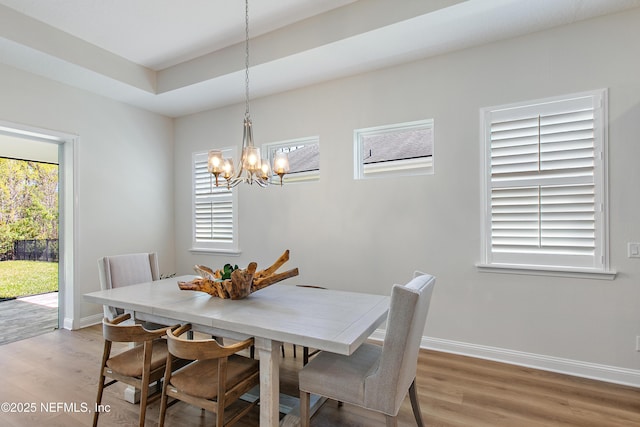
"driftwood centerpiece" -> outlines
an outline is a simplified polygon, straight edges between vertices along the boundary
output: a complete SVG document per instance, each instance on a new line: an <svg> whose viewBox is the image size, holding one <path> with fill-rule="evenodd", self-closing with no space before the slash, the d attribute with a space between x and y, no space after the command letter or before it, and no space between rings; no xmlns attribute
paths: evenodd
<svg viewBox="0 0 640 427"><path fill-rule="evenodd" d="M188 282L178 282L179 288L183 290L192 290L205 292L215 297L227 299L241 299L246 297L251 293L291 277L297 276L299 273L297 268L280 273L275 273L279 268L289 260L289 250L286 250L273 264L266 269L257 271L257 263L251 262L246 269L236 269L232 271L230 279L222 279L223 271L219 270L214 271L208 267L199 265L194 266L194 270L202 277L196 278Z"/></svg>

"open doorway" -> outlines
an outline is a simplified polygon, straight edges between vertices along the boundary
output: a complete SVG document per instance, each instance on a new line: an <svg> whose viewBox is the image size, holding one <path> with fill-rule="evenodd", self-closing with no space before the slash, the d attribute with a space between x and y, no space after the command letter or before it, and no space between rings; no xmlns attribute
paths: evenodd
<svg viewBox="0 0 640 427"><path fill-rule="evenodd" d="M0 156L0 344L38 335L58 328L58 176L57 149L48 154L50 147L46 145L31 158L47 158L48 162ZM11 142L4 137L0 147Z"/></svg>
<svg viewBox="0 0 640 427"><path fill-rule="evenodd" d="M46 239L20 239L10 251L20 253L15 257L26 263L33 262L37 259L42 262L36 270L41 274L45 274L46 278L36 279L36 282L50 282L45 287L27 288L24 292L32 296L24 297L13 294L18 298L0 303L0 322L5 312L4 322L8 319L12 324L1 329L16 331L15 336L5 337L0 335L0 343L13 341L42 333L60 327L72 328L73 320L66 317L65 308L67 281L72 278L72 257L68 256L70 244L65 245L65 236L73 236L68 230L73 214L72 208L66 216L64 207L68 205L69 194L65 199L64 184L72 182L73 162L66 167L62 165L64 158L73 159L73 138L53 132L49 134L23 126L10 127L0 121L0 157L9 158L31 173L27 179L27 185L44 185L49 186L48 202L39 201L29 209L42 209L47 202L50 208L55 197L57 211L44 214L40 211L41 217L45 217L49 225L38 224L43 228L52 228L51 223L55 222L58 226L56 232L32 237L46 237ZM36 177L45 171L48 181L44 184L36 184ZM33 222L24 221L14 229L34 227ZM5 289L3 293L12 294Z"/></svg>

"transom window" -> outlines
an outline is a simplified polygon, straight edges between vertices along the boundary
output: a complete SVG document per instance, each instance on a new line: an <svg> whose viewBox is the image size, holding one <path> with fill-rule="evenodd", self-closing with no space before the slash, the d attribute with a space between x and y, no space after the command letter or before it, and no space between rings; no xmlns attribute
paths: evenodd
<svg viewBox="0 0 640 427"><path fill-rule="evenodd" d="M290 170L284 177L284 182L292 182L301 181L318 180L320 176L320 150L318 137L311 137L271 143L263 144L263 154L268 160L270 165L273 165L273 159L277 153L284 152L288 154ZM279 183L279 177L275 174L272 179L272 183Z"/></svg>
<svg viewBox="0 0 640 427"><path fill-rule="evenodd" d="M433 119L354 130L355 167L354 179L363 179L377 176L396 175L417 175L433 173L433 148L434 144L433 129Z"/></svg>

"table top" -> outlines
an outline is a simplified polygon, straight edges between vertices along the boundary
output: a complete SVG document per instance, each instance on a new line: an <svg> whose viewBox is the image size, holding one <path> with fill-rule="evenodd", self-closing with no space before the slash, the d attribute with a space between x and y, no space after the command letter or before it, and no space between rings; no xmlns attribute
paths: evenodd
<svg viewBox="0 0 640 427"><path fill-rule="evenodd" d="M83 299L92 303L109 305L131 311L227 331L315 348L341 354L351 354L365 341L386 318L390 300L388 296L275 284L253 293L242 300L219 299L203 292L182 290L177 285L178 281L191 281L195 276L181 276L173 278L85 294Z"/></svg>

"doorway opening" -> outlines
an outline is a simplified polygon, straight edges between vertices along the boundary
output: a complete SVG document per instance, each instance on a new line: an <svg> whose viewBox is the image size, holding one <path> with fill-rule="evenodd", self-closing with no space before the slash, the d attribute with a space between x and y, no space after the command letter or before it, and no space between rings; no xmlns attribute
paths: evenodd
<svg viewBox="0 0 640 427"><path fill-rule="evenodd" d="M45 333L58 328L58 176L57 149L48 156L46 148L36 152L37 157L51 157L51 162L18 159L0 156L0 344ZM13 142L4 138L2 145Z"/></svg>
<svg viewBox="0 0 640 427"><path fill-rule="evenodd" d="M3 164L22 170L23 174L18 174L22 188L14 188L13 196L22 197L17 208L24 211L12 217L19 220L18 224L6 225L8 217L5 211L5 223L0 230L16 237L15 241L7 244L7 236L3 239L5 246L13 246L7 251L6 247L1 248L7 263L7 252L18 266L14 270L26 267L28 277L37 274L43 275L35 280L35 286L17 281L22 288L10 289L4 273L2 283L2 296L11 300L0 302L0 322L4 331L12 331L0 334L0 344L15 341L44 333L59 327L74 329L73 311L73 165L75 136L25 126L0 122L0 156ZM4 212L0 205L0 216Z"/></svg>

